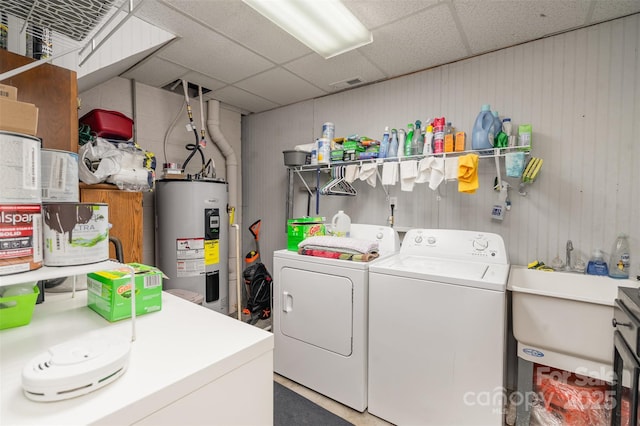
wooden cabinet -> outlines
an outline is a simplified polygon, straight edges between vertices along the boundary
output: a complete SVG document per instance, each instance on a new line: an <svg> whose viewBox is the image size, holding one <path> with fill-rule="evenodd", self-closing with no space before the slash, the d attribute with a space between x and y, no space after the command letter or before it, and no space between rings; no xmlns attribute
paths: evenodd
<svg viewBox="0 0 640 426"><path fill-rule="evenodd" d="M116 237L121 241L123 249L123 259L125 263L133 262L142 263L143 257L143 207L142 200L143 194L139 192L131 192L119 190L116 186L107 184L87 185L81 182L80 187L80 202L104 203L108 204L109 223L111 223L110 236ZM114 247L110 244L110 258L115 259L116 255Z"/></svg>
<svg viewBox="0 0 640 426"><path fill-rule="evenodd" d="M35 104L39 109L37 137L42 138L42 148L55 149L78 152L78 120L77 77L76 72L60 67L49 64L44 64L1 82L18 88L18 100L24 102ZM0 73L9 71L34 61L30 58L0 49Z"/></svg>

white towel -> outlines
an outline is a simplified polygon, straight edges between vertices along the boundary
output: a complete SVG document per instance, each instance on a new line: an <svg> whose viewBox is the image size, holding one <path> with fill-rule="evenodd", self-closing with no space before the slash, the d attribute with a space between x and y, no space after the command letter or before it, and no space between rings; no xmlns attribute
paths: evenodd
<svg viewBox="0 0 640 426"><path fill-rule="evenodd" d="M395 162L384 162L382 172L382 185L395 185L398 180L398 163L394 161Z"/></svg>
<svg viewBox="0 0 640 426"><path fill-rule="evenodd" d="M448 181L453 180L457 180L458 176L458 157L449 157L445 159L444 170L444 179Z"/></svg>
<svg viewBox="0 0 640 426"><path fill-rule="evenodd" d="M430 178L431 171L431 167L435 157L427 157L420 160L418 164L418 175L415 181L417 183L422 183L429 182Z"/></svg>
<svg viewBox="0 0 640 426"><path fill-rule="evenodd" d="M429 186L432 190L436 190L444 178L444 159L439 157L435 157L431 167L431 172L430 177Z"/></svg>
<svg viewBox="0 0 640 426"><path fill-rule="evenodd" d="M347 183L351 183L355 181L358 176L358 166L354 164L352 164L346 166L344 179Z"/></svg>
<svg viewBox="0 0 640 426"><path fill-rule="evenodd" d="M372 187L376 188L377 176L377 164L373 163L366 163L361 165L360 169L359 178L360 180L365 181Z"/></svg>
<svg viewBox="0 0 640 426"><path fill-rule="evenodd" d="M401 191L412 191L414 186L417 175L417 160L408 160L406 161L402 161L400 165L401 185Z"/></svg>

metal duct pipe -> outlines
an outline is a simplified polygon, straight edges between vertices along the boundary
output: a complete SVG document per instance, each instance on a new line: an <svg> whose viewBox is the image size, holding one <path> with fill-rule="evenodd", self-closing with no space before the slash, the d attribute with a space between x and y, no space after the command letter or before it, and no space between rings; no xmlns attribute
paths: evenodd
<svg viewBox="0 0 640 426"><path fill-rule="evenodd" d="M241 178L239 174L238 161L234 151L222 132L220 126L220 102L216 100L209 100L207 103L207 128L210 136L213 142L221 152L225 159L226 167L226 178L229 188L229 199L230 217L232 217L232 224L237 223L240 231L241 227L238 198L238 193L241 186ZM233 272L235 271L235 278L237 281L243 272L239 269L240 261L239 257L240 247L233 249L230 246L229 253L229 283L233 282L232 277ZM237 310L241 311L241 294L237 294ZM229 311L233 308L230 302Z"/></svg>

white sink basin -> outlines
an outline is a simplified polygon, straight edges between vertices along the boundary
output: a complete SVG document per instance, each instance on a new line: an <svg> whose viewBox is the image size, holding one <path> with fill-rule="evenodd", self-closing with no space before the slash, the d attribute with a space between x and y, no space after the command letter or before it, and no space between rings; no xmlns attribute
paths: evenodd
<svg viewBox="0 0 640 426"><path fill-rule="evenodd" d="M514 336L518 343L518 356L529 361L605 380L611 380L613 353L613 328L611 322L613 315L613 307L618 291L618 286L637 287L637 283L630 280L618 280L607 277L561 272L549 272L530 270L523 266L512 266L507 287L512 293L512 316Z"/></svg>

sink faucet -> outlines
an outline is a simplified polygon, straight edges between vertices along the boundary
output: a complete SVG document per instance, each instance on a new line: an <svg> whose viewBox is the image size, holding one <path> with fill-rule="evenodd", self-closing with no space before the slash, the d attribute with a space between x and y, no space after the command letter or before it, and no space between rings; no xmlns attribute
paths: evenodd
<svg viewBox="0 0 640 426"><path fill-rule="evenodd" d="M568 240L566 244L566 264L565 269L569 271L572 270L571 261L571 252L574 248L571 240Z"/></svg>

